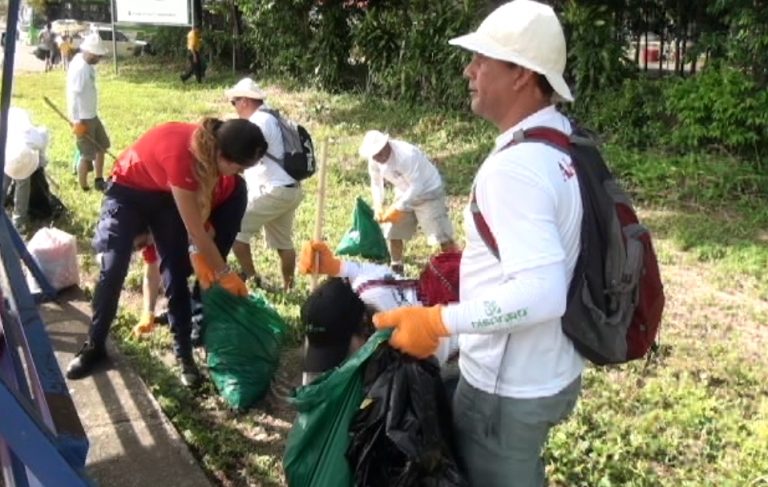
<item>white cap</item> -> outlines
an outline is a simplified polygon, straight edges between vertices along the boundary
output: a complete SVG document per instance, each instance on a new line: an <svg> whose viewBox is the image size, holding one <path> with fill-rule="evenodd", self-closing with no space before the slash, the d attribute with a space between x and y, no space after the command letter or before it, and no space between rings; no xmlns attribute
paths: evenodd
<svg viewBox="0 0 768 487"><path fill-rule="evenodd" d="M250 78L244 78L239 81L231 88L225 91L225 96L230 100L237 98L249 98L259 100L264 100L267 98L267 94Z"/></svg>
<svg viewBox="0 0 768 487"><path fill-rule="evenodd" d="M5 174L11 178L21 180L29 178L38 167L39 163L39 155L38 151L19 144L21 147L6 147L6 163L4 167Z"/></svg>
<svg viewBox="0 0 768 487"><path fill-rule="evenodd" d="M450 40L450 44L459 46L495 59L510 62L544 75L558 96L565 101L573 101L573 96L563 77L566 63L566 46L564 34L559 20L551 7L532 0L514 0L499 7L486 17L476 31Z"/></svg>
<svg viewBox="0 0 768 487"><path fill-rule="evenodd" d="M361 157L369 159L380 152L385 146L389 140L389 135L376 130L371 130L366 133L363 139L363 141L359 148L359 153Z"/></svg>
<svg viewBox="0 0 768 487"><path fill-rule="evenodd" d="M79 46L80 51L90 53L97 56L103 56L107 54L107 49L103 45L100 36L96 31L92 33L87 35Z"/></svg>

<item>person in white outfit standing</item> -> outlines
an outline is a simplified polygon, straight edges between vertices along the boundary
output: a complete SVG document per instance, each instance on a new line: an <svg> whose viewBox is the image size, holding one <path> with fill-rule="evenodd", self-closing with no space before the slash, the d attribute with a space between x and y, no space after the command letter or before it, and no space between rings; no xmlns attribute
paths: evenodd
<svg viewBox="0 0 768 487"><path fill-rule="evenodd" d="M382 224L384 235L388 242L392 269L402 274L403 270L404 241L412 239L419 225L426 234L431 244L438 244L443 252L456 250L453 228L445 201L445 191L440 174L424 152L414 145L404 141L390 138L387 134L372 129L366 133L359 149L360 156L368 160L368 169L376 219ZM384 210L385 193L384 181L391 183L395 190L394 202Z"/></svg>
<svg viewBox="0 0 768 487"><path fill-rule="evenodd" d="M557 111L554 100L571 101L573 97L563 77L566 61L566 45L561 25L551 7L531 0L514 0L496 9L482 22L477 31L449 41L474 53L463 74L468 80L472 111L499 129L494 148L479 167L473 184L474 200L464 211L466 243L460 266L460 299L458 304L428 307L406 307L374 315L373 321L378 328L395 328L391 344L418 357L433 353L440 337L458 335L461 377L454 398L454 435L471 484L486 487L504 486L539 487L547 484L541 454L551 428L572 412L580 392L583 359L562 331L561 318L566 310L567 293L580 249L580 234L583 211L579 186L570 157L543 143L515 143L526 129L544 126L569 134L573 131L567 118ZM498 259L484 241L472 216L479 209L497 243Z"/></svg>
<svg viewBox="0 0 768 487"><path fill-rule="evenodd" d="M93 167L95 174L94 185L97 190L103 191L107 188L103 176L104 160L105 152L110 146L110 141L106 131L98 115L98 101L96 85L96 71L94 67L107 52L101 41L98 33L92 33L87 35L79 47L80 51L69 64L67 75L67 86L66 91L72 130L75 135L80 157L78 165L78 177L80 186L84 191L89 189L87 177Z"/></svg>
<svg viewBox="0 0 768 487"><path fill-rule="evenodd" d="M293 288L296 259L296 254L293 243L293 224L296 211L303 197L303 193L297 180L288 175L281 165L284 152L284 146L279 123L276 117L265 111L267 94L250 78L244 78L225 93L240 118L249 120L260 128L268 144L267 154L254 166L246 170L244 174L248 191L248 204L242 222L240 231L233 246L233 251L242 269L246 279L255 279L258 286L263 284L255 269L251 252L250 243L252 236L264 228L264 235L268 247L276 250L280 259L283 289L287 290Z"/></svg>

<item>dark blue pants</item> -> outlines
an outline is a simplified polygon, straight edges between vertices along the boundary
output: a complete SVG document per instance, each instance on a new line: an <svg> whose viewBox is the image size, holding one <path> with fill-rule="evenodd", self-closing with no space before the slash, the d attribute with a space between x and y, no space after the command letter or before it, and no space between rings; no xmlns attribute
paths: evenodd
<svg viewBox="0 0 768 487"><path fill-rule="evenodd" d="M168 303L169 322L175 339L174 352L179 357L190 356L192 350L190 341L191 299L187 280L192 270L188 255L188 234L170 193L139 190L112 183L106 191L93 241L93 248L102 255L100 272L93 298L93 316L89 334L91 342L97 346L103 346L117 311L118 302L133 252L133 242L136 236L148 229L152 234L160 259L160 270ZM222 204L212 211L210 220L215 232L215 241L222 255L226 257L238 232L247 202L244 180L239 179L234 193Z"/></svg>

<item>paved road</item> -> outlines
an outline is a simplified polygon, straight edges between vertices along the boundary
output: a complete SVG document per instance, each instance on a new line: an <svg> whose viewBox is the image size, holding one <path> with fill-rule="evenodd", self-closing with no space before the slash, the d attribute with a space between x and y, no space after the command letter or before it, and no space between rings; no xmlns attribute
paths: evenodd
<svg viewBox="0 0 768 487"><path fill-rule="evenodd" d="M14 73L25 72L44 72L44 62L37 59L33 53L35 46L28 46L17 41L16 53L14 59ZM4 52L0 49L0 59L4 58Z"/></svg>

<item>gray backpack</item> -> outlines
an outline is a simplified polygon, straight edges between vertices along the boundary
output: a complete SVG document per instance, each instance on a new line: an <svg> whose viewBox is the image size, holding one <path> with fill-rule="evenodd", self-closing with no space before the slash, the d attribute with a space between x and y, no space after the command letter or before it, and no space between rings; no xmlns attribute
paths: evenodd
<svg viewBox="0 0 768 487"><path fill-rule="evenodd" d="M284 147L284 154L272 154L268 151L266 156L277 163L293 178L300 181L313 175L316 170L316 163L313 143L310 135L304 127L292 121L283 118L277 110L266 108L259 109L275 117L279 125Z"/></svg>
<svg viewBox="0 0 768 487"><path fill-rule="evenodd" d="M509 145L520 143L542 143L558 149L571 157L579 184L583 208L579 255L567 296L567 307L562 320L563 331L573 342L576 349L586 358L598 365L617 364L644 357L656 348L656 341L665 301L660 273L650 233L639 221L628 195L620 188L588 134L577 127L571 136L547 127L534 127L518 133ZM496 241L479 209L473 189L471 209L477 230L486 245L498 260L499 256Z"/></svg>

